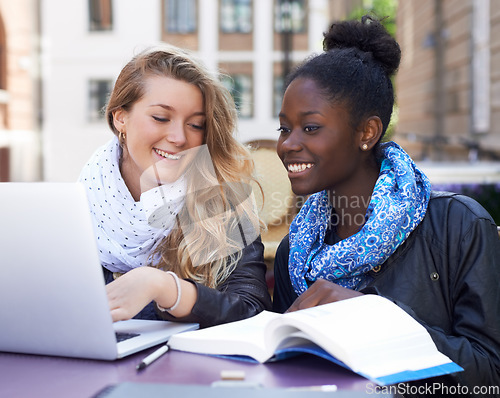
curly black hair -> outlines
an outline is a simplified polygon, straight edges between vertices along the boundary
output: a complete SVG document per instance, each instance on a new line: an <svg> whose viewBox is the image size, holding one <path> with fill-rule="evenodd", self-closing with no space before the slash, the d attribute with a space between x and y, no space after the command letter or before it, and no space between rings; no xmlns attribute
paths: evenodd
<svg viewBox="0 0 500 398"><path fill-rule="evenodd" d="M354 20L335 22L324 35L323 47L324 52L306 60L287 76L286 88L294 80L298 78L305 78L312 79L322 91L327 100L344 106L350 111L352 127L356 128L366 117L377 116L381 119L383 126L382 137L385 133L391 118L395 97L391 78L397 71L401 57L401 51L399 45L379 21L369 16L365 16L359 21Z"/></svg>

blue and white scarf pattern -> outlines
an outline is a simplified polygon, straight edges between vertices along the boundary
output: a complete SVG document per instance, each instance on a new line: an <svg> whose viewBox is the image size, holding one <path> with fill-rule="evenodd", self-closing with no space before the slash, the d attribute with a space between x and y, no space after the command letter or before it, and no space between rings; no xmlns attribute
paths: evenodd
<svg viewBox="0 0 500 398"><path fill-rule="evenodd" d="M382 143L383 158L379 175L366 212L365 222L359 232L333 245L324 244L325 234L330 221L333 208L328 197L328 192L324 191L311 195L291 224L289 234L290 249L289 258L289 273L294 290L299 295L306 291L309 283L321 278L354 290L361 288L366 281L370 270L384 262L405 240L424 218L430 196L431 187L428 178L418 168L406 152L394 142Z"/></svg>

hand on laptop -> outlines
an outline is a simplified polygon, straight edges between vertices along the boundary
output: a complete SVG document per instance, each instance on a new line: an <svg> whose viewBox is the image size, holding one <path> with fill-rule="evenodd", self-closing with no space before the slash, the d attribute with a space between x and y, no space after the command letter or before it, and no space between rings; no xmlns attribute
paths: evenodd
<svg viewBox="0 0 500 398"><path fill-rule="evenodd" d="M163 271L152 267L138 267L126 273L107 285L106 289L110 308L113 321L126 320L132 318L137 314L147 305L152 301L156 301L162 308L169 308L176 302L178 294L177 287L174 278L170 275ZM179 304L175 309L169 312L178 318L189 314L196 300L197 294L196 289L192 283L180 279L181 289L181 299Z"/></svg>

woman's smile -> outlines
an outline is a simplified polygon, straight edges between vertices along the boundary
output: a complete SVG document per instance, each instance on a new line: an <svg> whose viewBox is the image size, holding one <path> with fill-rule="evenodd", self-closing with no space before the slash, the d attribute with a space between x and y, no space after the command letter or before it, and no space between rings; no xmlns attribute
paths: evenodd
<svg viewBox="0 0 500 398"><path fill-rule="evenodd" d="M170 183L178 179L186 169L196 152L196 148L203 144L205 132L205 117L203 92L196 86L184 81L162 76L153 76L145 79L143 96L129 109L119 109L114 114L115 128L126 133L126 141L121 169L122 175L133 197L138 200L142 192L159 183Z"/></svg>
<svg viewBox="0 0 500 398"><path fill-rule="evenodd" d="M291 173L293 179L293 175L299 174L303 174L303 173L308 171L315 165L312 163L291 163L287 165L287 169L290 175Z"/></svg>
<svg viewBox="0 0 500 398"><path fill-rule="evenodd" d="M177 154L170 153L157 148L154 148L154 152L162 159L177 160L181 159L181 156Z"/></svg>
<svg viewBox="0 0 500 398"><path fill-rule="evenodd" d="M332 105L324 96L314 80L302 78L293 81L288 87L284 95L281 111L279 115L280 123L280 136L278 140L277 152L287 170L294 194L306 195L326 189L340 188L347 181L355 181L363 171L360 161L361 152L358 142L358 135L351 125L349 115L344 106L336 104Z"/></svg>

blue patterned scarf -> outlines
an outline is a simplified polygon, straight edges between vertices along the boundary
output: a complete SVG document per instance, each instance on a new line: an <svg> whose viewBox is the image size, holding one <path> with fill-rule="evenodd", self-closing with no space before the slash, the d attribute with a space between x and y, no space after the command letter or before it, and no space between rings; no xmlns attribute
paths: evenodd
<svg viewBox="0 0 500 398"><path fill-rule="evenodd" d="M308 289L308 283L321 278L355 290L363 287L367 280L369 271L381 264L401 245L421 221L425 215L430 195L430 181L418 168L406 152L394 142L382 143L383 158L379 175L366 212L364 224L359 232L333 245L324 244L325 234L331 219L333 207L328 197L328 192L324 191L311 195L291 224L289 236L290 245L289 264L289 273L295 292L299 295Z"/></svg>

